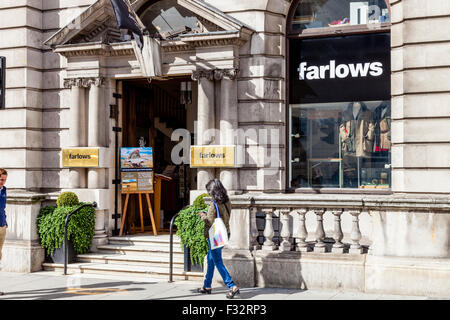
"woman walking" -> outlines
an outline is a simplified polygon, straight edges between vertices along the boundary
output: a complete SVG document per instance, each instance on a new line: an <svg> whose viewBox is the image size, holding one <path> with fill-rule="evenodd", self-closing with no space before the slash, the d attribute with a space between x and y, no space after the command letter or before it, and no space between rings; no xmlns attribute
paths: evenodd
<svg viewBox="0 0 450 320"><path fill-rule="evenodd" d="M208 182L206 186L207 191L213 202L210 206L208 212L203 212L199 215L205 224L205 228L204 232L205 236L208 240L209 249L207 255L207 272L205 278L203 287L197 290L199 293L206 294L211 294L212 289L211 286L215 267L217 268L226 286L230 289L226 296L228 298L232 299L236 295L240 294L239 289L233 281L222 260L222 248L211 250L211 245L209 237L209 231L217 216L216 204L219 211L219 214L225 225L229 234L230 233L229 224L231 209L231 203L227 195L227 191L219 179L215 179Z"/></svg>

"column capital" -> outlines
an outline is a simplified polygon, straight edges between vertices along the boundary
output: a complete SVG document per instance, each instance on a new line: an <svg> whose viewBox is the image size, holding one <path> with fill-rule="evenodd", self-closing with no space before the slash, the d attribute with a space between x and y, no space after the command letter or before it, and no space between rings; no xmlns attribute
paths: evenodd
<svg viewBox="0 0 450 320"><path fill-rule="evenodd" d="M225 78L232 80L236 79L239 72L239 69L235 68L230 68L232 69L219 69L203 70L199 70L193 71L192 76L191 75L192 80L197 81L201 79L201 78L205 78L211 81L214 80L221 80Z"/></svg>
<svg viewBox="0 0 450 320"><path fill-rule="evenodd" d="M235 80L237 77L239 71L240 70L236 68L233 68L229 69L218 69L214 70L214 79L217 80L227 79L231 80Z"/></svg>
<svg viewBox="0 0 450 320"><path fill-rule="evenodd" d="M240 70L237 68L233 68L231 69L224 69L223 71L224 77L230 79L230 80L234 80L236 79L238 75Z"/></svg>
<svg viewBox="0 0 450 320"><path fill-rule="evenodd" d="M198 71L193 71L191 78L195 81L198 81L202 78L204 78L211 81L214 79L214 70L196 70Z"/></svg>
<svg viewBox="0 0 450 320"><path fill-rule="evenodd" d="M95 86L100 87L104 85L105 83L105 78L103 77L98 77L94 78L89 78L88 81L89 86Z"/></svg>
<svg viewBox="0 0 450 320"><path fill-rule="evenodd" d="M97 87L103 86L105 82L105 78L103 77L96 77L94 78L72 78L64 79L64 88L69 89L70 89L75 86L75 87L84 88L88 88L92 85L99 86Z"/></svg>

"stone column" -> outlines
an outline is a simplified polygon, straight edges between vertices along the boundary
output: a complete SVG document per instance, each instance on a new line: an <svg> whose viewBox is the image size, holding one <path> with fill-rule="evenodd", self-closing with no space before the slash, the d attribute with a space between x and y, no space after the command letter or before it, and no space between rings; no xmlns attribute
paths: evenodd
<svg viewBox="0 0 450 320"><path fill-rule="evenodd" d="M90 84L89 93L89 105L88 122L89 126L88 139L88 147L98 147L104 145L104 138L103 129L104 123L103 119L105 116L105 109L103 105L104 101L104 78L99 77L99 78L90 79L89 84Z"/></svg>
<svg viewBox="0 0 450 320"><path fill-rule="evenodd" d="M89 89L89 102L88 125L88 147L104 147L104 143L105 121L102 120L105 118L104 97L104 78L89 79L90 88ZM97 168L88 168L88 189L101 189L105 188L105 169Z"/></svg>
<svg viewBox="0 0 450 320"><path fill-rule="evenodd" d="M224 70L216 70L216 74L221 80L220 107L220 145L236 145L237 143L234 132L238 127L238 110L237 87L237 81L236 79L238 71L237 69L228 69ZM220 179L227 190L231 193L235 193L239 188L238 170L232 168L220 169Z"/></svg>
<svg viewBox="0 0 450 320"><path fill-rule="evenodd" d="M198 109L197 132L197 145L208 145L212 143L212 139L206 135L206 131L215 127L215 101L214 78L214 71L210 70L202 70L193 72L192 79L198 82ZM202 168L197 170L197 190L204 190L209 180L214 179L215 175L215 169L211 168Z"/></svg>
<svg viewBox="0 0 450 320"><path fill-rule="evenodd" d="M66 79L63 86L67 89L71 89L71 100L72 104L70 108L70 115L68 123L69 127L69 134L67 143L68 143L67 147L82 147L86 145L86 137L87 125L86 121L85 88L88 85L84 79ZM85 188L87 184L86 177L86 170L82 168L71 168L69 171L69 188Z"/></svg>
<svg viewBox="0 0 450 320"><path fill-rule="evenodd" d="M105 147L105 127L104 85L105 79L101 77L97 78L89 79L89 94L88 117L88 147ZM95 228L93 241L91 251L96 252L98 246L106 244L108 243L105 227L105 208L96 208L95 215ZM98 189L105 189L106 185L105 180L106 172L106 168L88 168L88 188L93 190Z"/></svg>

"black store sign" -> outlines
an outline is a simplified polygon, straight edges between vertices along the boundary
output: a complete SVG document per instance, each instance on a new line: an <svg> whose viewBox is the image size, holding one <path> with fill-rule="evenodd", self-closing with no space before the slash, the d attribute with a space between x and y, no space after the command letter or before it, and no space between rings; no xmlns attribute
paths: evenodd
<svg viewBox="0 0 450 320"><path fill-rule="evenodd" d="M391 98L390 81L391 68L390 61L390 33L379 33L378 34L360 35L316 39L292 40L289 43L290 100L290 104L305 103L342 102L356 101L387 100Z"/></svg>

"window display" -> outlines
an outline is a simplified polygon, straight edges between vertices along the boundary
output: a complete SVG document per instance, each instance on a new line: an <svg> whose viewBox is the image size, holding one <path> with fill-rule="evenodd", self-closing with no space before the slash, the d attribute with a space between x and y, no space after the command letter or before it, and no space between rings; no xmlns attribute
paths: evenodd
<svg viewBox="0 0 450 320"><path fill-rule="evenodd" d="M291 162L289 173L290 188L340 188L363 189L383 189L390 188L391 171L390 166L391 130L390 53L390 33L377 33L289 40L289 62L290 146L289 150Z"/></svg>
<svg viewBox="0 0 450 320"><path fill-rule="evenodd" d="M291 105L291 151L292 155L291 180L291 187L334 188L344 188L375 189L390 188L390 101L355 101L347 102Z"/></svg>
<svg viewBox="0 0 450 320"><path fill-rule="evenodd" d="M307 29L323 28L356 25L361 25L373 23L378 23L389 22L389 12L385 0L371 0L365 1L343 0L305 0L300 2L294 14L292 22L292 31L301 31Z"/></svg>

